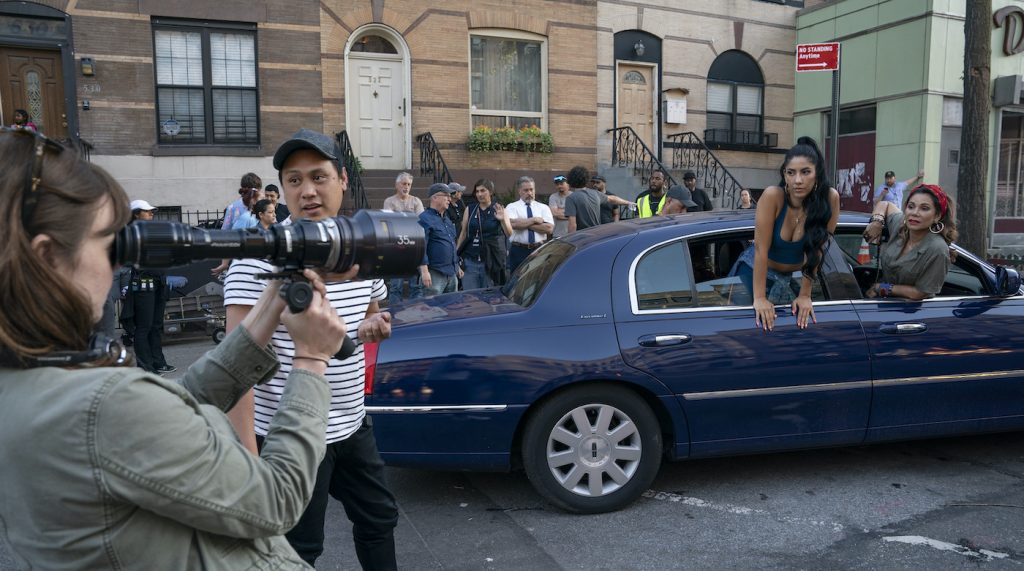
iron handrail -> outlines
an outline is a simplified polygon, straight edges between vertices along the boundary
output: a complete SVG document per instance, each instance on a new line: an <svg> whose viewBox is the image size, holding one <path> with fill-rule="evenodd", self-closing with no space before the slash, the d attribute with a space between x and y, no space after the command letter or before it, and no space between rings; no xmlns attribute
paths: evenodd
<svg viewBox="0 0 1024 571"><path fill-rule="evenodd" d="M420 164L420 175L432 174L434 183L442 183L447 184L452 182L453 178L439 149L435 140L430 132L425 132L416 136L415 139L419 148Z"/></svg>
<svg viewBox="0 0 1024 571"><path fill-rule="evenodd" d="M675 180L657 157L630 126L624 126L605 130L608 133L612 133L613 141L611 162L613 166L622 167L632 167L634 175L641 176L641 185L646 186L651 173L659 169L665 172L667 177L666 183L668 188L677 184Z"/></svg>
<svg viewBox="0 0 1024 571"><path fill-rule="evenodd" d="M352 200L352 208L342 208L350 213L357 210L369 208L369 203L360 173L361 169L361 165L354 153L347 131L343 130L335 134L343 159L348 178L348 195Z"/></svg>
<svg viewBox="0 0 1024 571"><path fill-rule="evenodd" d="M698 175L698 180L702 180L705 190L710 190L712 199L718 207L731 208L738 206L741 191L743 187L711 150L694 132L684 132L667 136L666 139L675 143L672 150L672 168L678 170L683 169L692 170Z"/></svg>

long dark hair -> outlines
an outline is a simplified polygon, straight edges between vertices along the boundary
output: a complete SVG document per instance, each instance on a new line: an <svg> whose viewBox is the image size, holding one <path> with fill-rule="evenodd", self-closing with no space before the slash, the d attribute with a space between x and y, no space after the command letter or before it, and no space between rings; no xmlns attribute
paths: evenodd
<svg viewBox="0 0 1024 571"><path fill-rule="evenodd" d="M827 177L826 167L823 156L814 138L804 136L799 138L796 144L787 153L779 172L781 178L780 187L784 190L786 202L789 206L789 193L786 186L785 171L788 164L796 157L805 157L815 165L816 179L815 185L803 204L805 214L804 231L805 239L803 249L805 256L805 263L801 272L811 278L815 278L823 260L824 247L829 238L828 224L833 214L829 198L831 185Z"/></svg>

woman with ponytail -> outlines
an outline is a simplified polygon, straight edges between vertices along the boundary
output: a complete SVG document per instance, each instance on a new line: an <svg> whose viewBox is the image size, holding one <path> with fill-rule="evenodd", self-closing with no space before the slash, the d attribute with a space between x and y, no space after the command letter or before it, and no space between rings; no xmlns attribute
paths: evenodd
<svg viewBox="0 0 1024 571"><path fill-rule="evenodd" d="M837 225L840 207L839 194L828 182L823 155L811 137L801 137L788 152L780 169L781 179L779 186L767 187L756 205L755 244L740 256L735 271L752 294L756 325L767 331L773 330L776 304L790 304L799 328L806 328L809 322L815 321L811 296L812 280L816 278L824 256L824 248ZM798 285L792 276L794 271L801 271L802 277Z"/></svg>
<svg viewBox="0 0 1024 571"><path fill-rule="evenodd" d="M945 280L951 260L949 247L957 236L953 203L938 185L922 184L911 191L903 211L893 203L881 201L877 204L864 236L869 243L877 241L886 227L893 238L880 247L881 280L866 291L866 297L897 297L915 300L929 298L940 292Z"/></svg>

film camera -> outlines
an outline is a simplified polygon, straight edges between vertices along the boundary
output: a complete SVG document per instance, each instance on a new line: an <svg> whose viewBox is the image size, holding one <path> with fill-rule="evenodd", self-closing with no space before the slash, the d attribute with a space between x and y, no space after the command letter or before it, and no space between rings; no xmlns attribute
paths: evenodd
<svg viewBox="0 0 1024 571"><path fill-rule="evenodd" d="M316 221L300 220L289 225L275 225L269 229L255 228L244 230L206 230L175 222L158 221L130 224L119 232L112 247L113 262L143 268L166 268L206 259L223 259L260 258L277 265L281 271L257 276L264 279L281 279L285 281L280 293L294 313L304 310L312 302L312 288L300 275L304 268L320 269L330 273L342 273L359 264L358 277L364 279L415 276L424 254L424 232L413 214L361 210L351 217L340 216ZM339 355L355 348L351 340L347 339Z"/></svg>

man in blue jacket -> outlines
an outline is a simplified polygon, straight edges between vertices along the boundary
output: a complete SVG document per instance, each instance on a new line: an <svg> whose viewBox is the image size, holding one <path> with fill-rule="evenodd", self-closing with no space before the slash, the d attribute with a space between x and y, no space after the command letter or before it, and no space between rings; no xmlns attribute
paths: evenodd
<svg viewBox="0 0 1024 571"><path fill-rule="evenodd" d="M420 279L426 295L434 295L456 291L458 287L458 280L462 278L463 272L460 266L456 248L457 229L446 214L450 201L451 189L445 184L435 183L428 189L429 205L419 216L419 224L424 228L426 245L423 261L420 267Z"/></svg>

